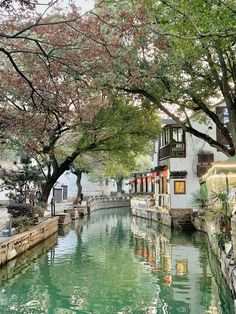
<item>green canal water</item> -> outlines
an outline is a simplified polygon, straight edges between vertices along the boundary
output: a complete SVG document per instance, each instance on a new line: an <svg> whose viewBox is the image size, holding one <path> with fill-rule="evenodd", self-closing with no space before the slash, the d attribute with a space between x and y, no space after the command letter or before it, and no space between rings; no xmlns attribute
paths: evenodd
<svg viewBox="0 0 236 314"><path fill-rule="evenodd" d="M45 313L49 314L92 313L100 314L125 313L133 313L137 314L146 313L189 313L193 314L202 313L233 313L233 302L228 289L220 273L219 265L211 254L205 234L198 233L186 234L182 232L173 232L168 228L158 226L145 220L131 217L129 209L111 209L95 212L85 220L76 222L66 230L61 231L58 237L54 235L44 243L12 261L0 270L0 313Z"/></svg>

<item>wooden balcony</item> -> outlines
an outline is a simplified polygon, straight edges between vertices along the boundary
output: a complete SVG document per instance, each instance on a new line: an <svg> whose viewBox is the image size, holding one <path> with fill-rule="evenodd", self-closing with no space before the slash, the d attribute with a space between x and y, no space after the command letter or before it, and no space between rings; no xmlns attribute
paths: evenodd
<svg viewBox="0 0 236 314"><path fill-rule="evenodd" d="M168 158L182 158L186 157L186 147L185 143L183 143L173 142L159 149L159 160L165 159Z"/></svg>

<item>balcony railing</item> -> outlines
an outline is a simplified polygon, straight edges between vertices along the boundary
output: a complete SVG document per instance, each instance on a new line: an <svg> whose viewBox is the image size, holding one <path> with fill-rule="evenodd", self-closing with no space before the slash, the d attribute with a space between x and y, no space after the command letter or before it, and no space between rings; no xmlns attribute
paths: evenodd
<svg viewBox="0 0 236 314"><path fill-rule="evenodd" d="M175 158L179 158L186 157L186 147L185 143L171 143L159 149L159 159L171 158L171 157Z"/></svg>
<svg viewBox="0 0 236 314"><path fill-rule="evenodd" d="M158 194L156 195L155 196L155 205L162 208L163 209L169 210L170 208L170 195L168 194Z"/></svg>

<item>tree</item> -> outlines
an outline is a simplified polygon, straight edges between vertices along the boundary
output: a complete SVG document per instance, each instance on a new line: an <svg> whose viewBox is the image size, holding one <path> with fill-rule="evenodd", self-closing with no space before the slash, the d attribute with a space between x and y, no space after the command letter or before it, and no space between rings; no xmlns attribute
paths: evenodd
<svg viewBox="0 0 236 314"><path fill-rule="evenodd" d="M92 172L96 166L96 170L104 161L104 153L98 152L89 152L87 153L82 155L76 158L74 162L70 165L70 170L77 178L76 177L77 192L76 196L73 202L75 204L81 203L82 199L81 197L82 191L82 184L81 182L83 173L87 173Z"/></svg>
<svg viewBox="0 0 236 314"><path fill-rule="evenodd" d="M24 98L33 105L42 109L50 107L48 102L53 94L58 97L61 95L57 88L58 78L54 77L60 72L61 80L64 73L76 73L77 81L82 76L86 70L84 67L76 68L76 62L78 66L81 54L87 47L83 34L83 30L86 25L86 18L83 19L78 8L74 5L70 5L64 9L65 13L62 13L60 6L64 2L59 0L49 1L43 5L43 11L38 10L38 1L18 0L7 0L0 3L0 24L1 28L0 37L0 44L1 66L0 77L5 84L1 84L1 92L4 98L14 102L16 95L12 98L12 93L9 94L12 85L18 87L18 93L24 94ZM77 31L75 23L79 24L80 32ZM48 83L50 80L50 89L47 89ZM45 72L42 76L42 68ZM75 61L75 55L77 55L77 60Z"/></svg>
<svg viewBox="0 0 236 314"><path fill-rule="evenodd" d="M149 0L144 0L139 2L123 1L119 4L108 1L92 13L94 19L99 20L103 31L103 43L107 46L106 59L102 73L98 78L99 82L108 88L112 88L148 99L154 107L170 117L187 131L204 140L227 155L234 155L236 144L236 130L235 126L236 116L236 85L235 71L236 67L235 46L236 27L235 22L235 4L233 0L222 1L218 2L198 0L190 1L182 0L178 2L170 0L153 1ZM223 137L224 141L219 141L195 128L192 123L195 120L205 122L210 121L216 126ZM212 98L223 99L228 112L228 123L223 122L215 111Z"/></svg>
<svg viewBox="0 0 236 314"><path fill-rule="evenodd" d="M77 157L88 152L111 152L115 151L120 153L139 149L143 148L150 139L156 138L157 134L160 129L158 116L147 105L146 108L138 106L134 107L130 104L127 104L125 98L110 96L104 101L109 104L105 108L101 98L102 106L95 115L74 117L63 123L58 123L63 120L56 119L54 114L48 115L47 123L43 128L40 122L41 114L37 112L33 115L33 111L27 111L23 116L19 116L15 113L15 120L17 124L17 134L11 134L12 124L5 131L5 136L13 143L21 148L27 156L34 158L38 164L44 177L44 181L42 185L42 201L47 202L51 189L61 175L68 170ZM89 109L89 103L87 108L84 102L84 109ZM32 119L27 119L30 115ZM31 129L28 128L32 125Z"/></svg>
<svg viewBox="0 0 236 314"><path fill-rule="evenodd" d="M2 142L9 143L20 148L23 153L35 159L40 166L45 178L45 182L42 187L43 201L47 201L48 196L55 181L70 165L80 153L96 146L93 142L86 146L81 142L91 122L97 114L101 107L106 106L106 100L92 84L90 73L96 63L88 52L88 41L83 32L88 27L86 18L82 19L75 6L72 10L63 15L57 10L50 15L43 14L37 16L33 10L25 12L20 10L16 18L12 18L12 12L10 7L8 19L1 21L0 50L2 54L0 74L1 105L0 123ZM68 155L58 162L55 150L62 138L68 134L72 136L81 131L81 136L77 136L79 145L75 145ZM58 1L49 4L50 8ZM61 36L56 35L61 32Z"/></svg>
<svg viewBox="0 0 236 314"><path fill-rule="evenodd" d="M116 155L111 158L106 165L105 172L106 175L116 180L117 188L117 192L119 193L123 193L122 188L124 179L129 178L133 172L142 172L149 171L151 168L151 160L150 155L138 155L134 153L134 151L130 152L126 154L121 156L121 157ZM149 153L151 147L148 142L145 148L144 146L142 152Z"/></svg>
<svg viewBox="0 0 236 314"><path fill-rule="evenodd" d="M107 162L105 169L105 175L111 178L112 178L116 181L117 189L117 193L123 193L123 192L122 188L124 179L129 177L131 173L135 166L135 156L133 152L129 152L124 155L123 153L122 156L113 155Z"/></svg>
<svg viewBox="0 0 236 314"><path fill-rule="evenodd" d="M124 97L111 98L113 102L112 106L101 110L95 120L92 121L91 128L93 133L93 137L98 141L102 138L104 138L102 145L99 145L93 149L79 155L70 166L71 171L77 176L77 196L74 202L76 203L80 200L80 196L82 191L81 180L81 176L83 172L92 172L94 177L100 176L104 177L112 177L117 181L118 192L121 192L123 179L129 175L134 168L137 154L145 152L149 152L151 148L150 141L156 139L160 131L160 127L159 120L155 112L148 106L144 107L138 106L134 107L131 103L127 104ZM85 137L88 139L91 133ZM94 166L96 164L96 170Z"/></svg>
<svg viewBox="0 0 236 314"><path fill-rule="evenodd" d="M4 176L4 180L1 186L2 189L5 190L10 191L8 195L9 198L17 203L25 203L30 190L32 189L32 185L40 185L43 179L40 171L37 166L32 166L31 162L29 158L22 157L20 161L20 165L19 165L17 170L11 170Z"/></svg>
<svg viewBox="0 0 236 314"><path fill-rule="evenodd" d="M2 0L0 6L0 7L8 9L10 8L14 8L14 4L20 5L21 7L30 8L34 8L37 3L37 0Z"/></svg>
<svg viewBox="0 0 236 314"><path fill-rule="evenodd" d="M149 172L152 167L152 160L150 154L145 154L147 155L139 155L135 160L135 168L132 170L135 172Z"/></svg>

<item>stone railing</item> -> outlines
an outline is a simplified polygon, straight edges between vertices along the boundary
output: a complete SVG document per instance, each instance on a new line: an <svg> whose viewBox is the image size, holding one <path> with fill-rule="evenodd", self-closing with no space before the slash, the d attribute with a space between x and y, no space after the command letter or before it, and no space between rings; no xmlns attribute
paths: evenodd
<svg viewBox="0 0 236 314"><path fill-rule="evenodd" d="M151 193L139 194L137 193L132 195L131 206L137 208L141 209L141 208L145 209L146 208L151 208L155 209L159 211L166 211L170 210L170 195L168 194L155 194Z"/></svg>
<svg viewBox="0 0 236 314"><path fill-rule="evenodd" d="M91 212L95 210L110 208L114 208L129 207L130 205L130 196L125 195L123 196L107 196L109 197L103 196L88 198L87 203L88 208L90 211Z"/></svg>

